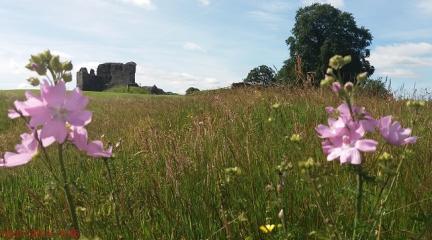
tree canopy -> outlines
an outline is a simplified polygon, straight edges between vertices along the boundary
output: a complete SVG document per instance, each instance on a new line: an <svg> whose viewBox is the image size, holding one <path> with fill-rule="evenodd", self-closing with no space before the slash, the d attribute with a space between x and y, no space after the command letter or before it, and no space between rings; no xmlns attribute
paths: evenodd
<svg viewBox="0 0 432 240"><path fill-rule="evenodd" d="M244 80L244 82L251 83L257 83L265 85L272 83L275 81L275 71L271 68L265 65L261 65L261 66L255 68L250 71L247 76Z"/></svg>
<svg viewBox="0 0 432 240"><path fill-rule="evenodd" d="M196 92L197 92L201 91L199 89L194 87L191 87L186 90L186 95L188 95L192 94Z"/></svg>
<svg viewBox="0 0 432 240"><path fill-rule="evenodd" d="M292 36L285 40L290 50L290 58L286 60L281 70L294 72L294 67L299 56L301 60L303 73L313 72L315 75L314 85L318 86L320 81L324 77L329 59L336 54L343 55L352 55L352 62L343 68L342 75L344 81L353 80L358 73L363 72L367 72L369 76L373 74L374 68L367 59L370 55L369 47L372 41L372 36L368 29L362 27L358 27L352 14L340 10L328 4L317 4L301 8L297 12L295 19L295 24L292 30ZM286 76L286 73L277 73L283 78L278 81L293 81Z"/></svg>

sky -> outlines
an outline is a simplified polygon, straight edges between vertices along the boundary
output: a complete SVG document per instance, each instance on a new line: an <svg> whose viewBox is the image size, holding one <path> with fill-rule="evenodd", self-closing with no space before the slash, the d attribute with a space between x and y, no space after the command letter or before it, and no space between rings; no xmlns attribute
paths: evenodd
<svg viewBox="0 0 432 240"><path fill-rule="evenodd" d="M432 88L432 12L432 0L220 0L37 0L0 0L0 89L13 89L30 88L26 80L32 73L24 68L30 55L47 49L74 63L73 76L81 67L96 68L98 64L106 62L126 62L133 61L137 63L136 83L146 86L156 85L166 91L184 93L187 88L211 89L228 86L243 79L251 69L263 64L279 69L290 54L285 41L291 34L297 9L316 2L328 3L344 11L352 13L358 25L369 28L374 38L372 43L370 60L376 69L374 77L391 78L392 88ZM75 81L70 86L75 86Z"/></svg>

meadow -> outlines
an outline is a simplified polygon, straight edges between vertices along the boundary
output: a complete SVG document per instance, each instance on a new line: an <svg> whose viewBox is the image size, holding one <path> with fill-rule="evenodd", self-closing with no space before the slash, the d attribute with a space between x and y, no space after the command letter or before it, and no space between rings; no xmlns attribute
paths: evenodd
<svg viewBox="0 0 432 240"><path fill-rule="evenodd" d="M76 203L82 236L92 239L213 239L350 239L353 229L352 223L355 214L356 180L349 165L340 165L337 161L327 162L321 148L321 142L314 129L318 124L326 122L325 106L339 106L340 100L330 92L323 90L296 90L280 88L244 89L210 91L188 96L155 96L120 93L85 93L90 99L89 109L93 112L93 121L88 127L91 138L102 138L104 142L115 145L113 158L107 160L90 158L74 150L72 145L66 147L65 159ZM370 175L365 184L359 239L432 239L432 105L429 101L424 108L418 109L409 108L404 100L381 99L372 96L358 95L357 104L365 107L374 116L394 115L404 126L413 128L413 135L419 136L418 143L403 148L394 148L380 141L378 151L366 155L363 166ZM60 183L56 182L38 156L26 166L10 169L0 169L0 232L37 230L58 231L71 228L67 204ZM23 122L9 120L6 114L15 99L23 99L23 91L0 91L0 152L11 150L19 141L19 135L25 128ZM384 151L393 156L405 156L384 160L380 157ZM55 148L49 148L48 155L56 156ZM259 228L266 225L276 225L272 230ZM377 218L376 209L382 210ZM384 205L382 198L387 197Z"/></svg>

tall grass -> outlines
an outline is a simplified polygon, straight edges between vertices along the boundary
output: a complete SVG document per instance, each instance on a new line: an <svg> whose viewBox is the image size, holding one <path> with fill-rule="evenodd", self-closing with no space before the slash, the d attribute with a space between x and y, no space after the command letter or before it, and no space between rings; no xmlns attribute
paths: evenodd
<svg viewBox="0 0 432 240"><path fill-rule="evenodd" d="M93 139L103 135L104 142L121 143L115 150L115 157L107 162L111 172L111 180L103 160L90 159L67 146L64 158L76 200L82 233L86 236L107 239L294 239L350 238L352 230L352 222L355 212L356 180L348 167L325 161L314 127L326 119L324 108L329 102L336 106L339 99L321 91L300 91L280 89L253 90L248 88L204 93L185 97L164 97L107 93L90 95L90 109L94 112L93 123L88 126ZM405 125L413 125L413 134L420 137L418 143L410 147L415 153L404 162L399 178L389 199L382 220L381 239L432 239L432 115L430 102L422 111L415 112L406 107L403 101L384 100L368 97L358 97L358 105L365 105L368 111L375 116L393 114ZM69 228L68 209L59 184L52 180L40 160L36 158L26 167L0 171L0 231L37 229L56 231ZM12 150L24 128L21 122L7 120L6 113L8 108L22 93L0 92L0 135L0 152ZM363 239L375 239L374 217L368 215L375 206L383 181L379 178L365 183L362 229L371 234L362 235ZM379 175L378 152L366 158L364 167L372 174ZM305 172L297 165L310 157L321 164L314 171ZM283 224L267 234L258 229L265 224ZM391 155L400 155L402 150L383 147ZM290 141L291 134L299 134L302 138L301 142ZM242 171L235 175L225 170L236 166ZM282 208L284 215L282 219L277 216ZM278 102L280 107L271 107Z"/></svg>

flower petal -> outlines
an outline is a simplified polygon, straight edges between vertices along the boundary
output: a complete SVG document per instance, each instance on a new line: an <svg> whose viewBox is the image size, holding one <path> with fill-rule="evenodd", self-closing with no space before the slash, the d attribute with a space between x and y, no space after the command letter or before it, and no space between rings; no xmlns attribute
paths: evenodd
<svg viewBox="0 0 432 240"><path fill-rule="evenodd" d="M81 111L77 112L74 112L69 114L67 118L67 120L71 125L76 126L84 126L90 123L92 119L92 113L89 111Z"/></svg>
<svg viewBox="0 0 432 240"><path fill-rule="evenodd" d="M357 149L353 148L351 148L343 151L340 157L340 160L341 164L346 163L356 164L355 165L361 164L361 157L360 153Z"/></svg>
<svg viewBox="0 0 432 240"><path fill-rule="evenodd" d="M60 144L64 142L67 136L67 130L64 123L60 121L55 120L51 120L51 121L45 124L42 129L41 134L41 138L43 139L52 137Z"/></svg>
<svg viewBox="0 0 432 240"><path fill-rule="evenodd" d="M15 119L20 117L21 115L13 109L9 109L8 112L8 117L11 119Z"/></svg>
<svg viewBox="0 0 432 240"><path fill-rule="evenodd" d="M46 103L48 106L52 107L57 108L61 107L64 103L66 94L66 89L64 81L58 81L56 85L52 86L45 82L45 83L41 85L41 94L42 98Z"/></svg>
<svg viewBox="0 0 432 240"><path fill-rule="evenodd" d="M103 157L108 158L112 156L112 147L110 147L106 150L103 149L103 143L100 141L93 141L89 143L87 147L87 153L89 156L96 157Z"/></svg>
<svg viewBox="0 0 432 240"><path fill-rule="evenodd" d="M334 148L328 151L331 153L327 156L327 160L330 161L331 161L339 157L340 157L340 156L342 153L343 152L341 148Z"/></svg>
<svg viewBox="0 0 432 240"><path fill-rule="evenodd" d="M72 142L79 150L83 151L87 151L88 135L87 131L85 128L81 127L75 127L72 132L71 135L71 140Z"/></svg>
<svg viewBox="0 0 432 240"><path fill-rule="evenodd" d="M417 137L413 136L415 137L409 137L405 139L404 139L403 143L404 141L404 144L412 144L416 143L417 139Z"/></svg>
<svg viewBox="0 0 432 240"><path fill-rule="evenodd" d="M379 142L375 142L377 141L366 139L362 139L364 140L357 140L355 143L355 148L363 152L371 152L376 151L376 147L378 143Z"/></svg>
<svg viewBox="0 0 432 240"><path fill-rule="evenodd" d="M80 111L84 110L88 103L88 98L82 95L79 89L77 87L76 89L72 91L68 97L66 99L64 104L64 108L72 112L76 111Z"/></svg>
<svg viewBox="0 0 432 240"><path fill-rule="evenodd" d="M16 153L6 152L4 156L3 162L0 162L0 167L13 167L20 166L26 164L32 159L34 155L31 153Z"/></svg>

